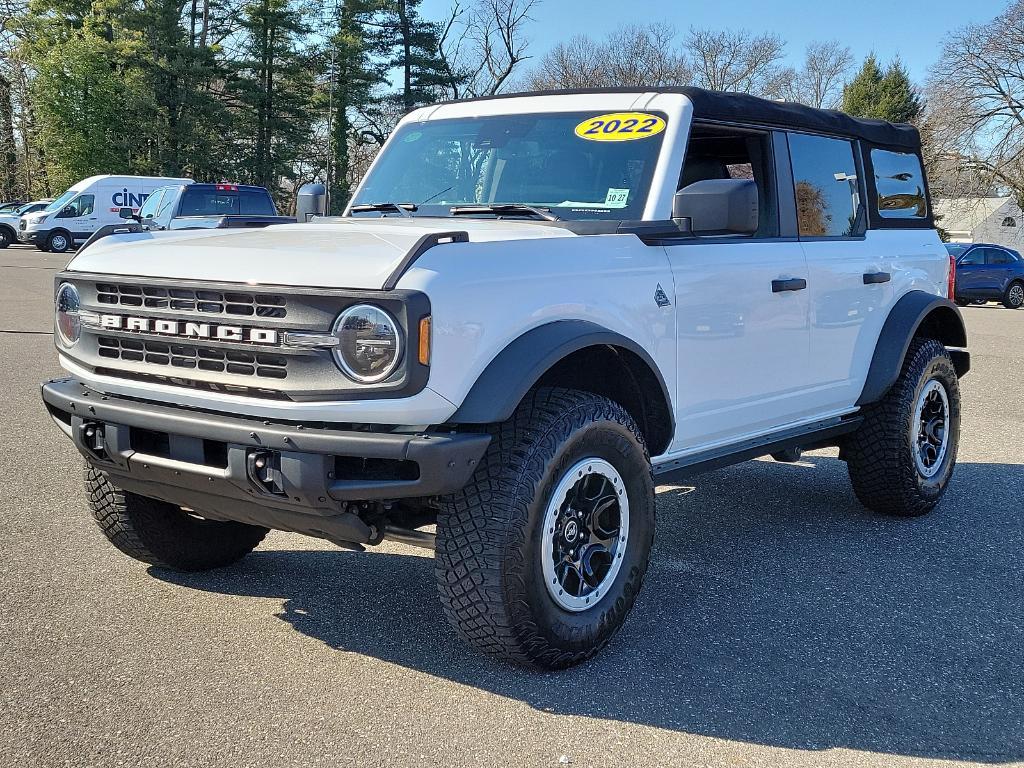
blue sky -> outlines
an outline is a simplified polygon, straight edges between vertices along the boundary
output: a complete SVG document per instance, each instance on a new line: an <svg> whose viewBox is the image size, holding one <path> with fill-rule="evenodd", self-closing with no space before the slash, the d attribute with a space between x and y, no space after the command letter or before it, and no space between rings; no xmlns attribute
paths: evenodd
<svg viewBox="0 0 1024 768"><path fill-rule="evenodd" d="M884 62L899 54L916 80L922 80L941 49L942 41L947 32L959 26L992 18L1007 4L1001 0L940 0L905 2L890 0L859 0L855 2L832 0L732 0L713 2L697 0L543 0L534 15L536 21L530 26L531 55L538 57L560 41L581 33L599 38L622 24L667 20L683 32L690 26L717 28L743 27L755 32L768 31L777 33L789 42L788 53L794 65L802 56L803 50L809 41L836 39L849 46L858 60L874 50ZM428 18L443 18L452 4L449 0L423 0L422 10Z"/></svg>

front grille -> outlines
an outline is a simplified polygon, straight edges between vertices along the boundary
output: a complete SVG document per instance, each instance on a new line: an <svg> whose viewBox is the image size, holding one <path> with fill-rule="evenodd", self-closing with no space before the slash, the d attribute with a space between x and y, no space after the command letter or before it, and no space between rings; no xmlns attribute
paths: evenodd
<svg viewBox="0 0 1024 768"><path fill-rule="evenodd" d="M286 300L284 296L254 293L122 284L100 283L96 285L98 302L102 304L197 313L281 319L287 316Z"/></svg>
<svg viewBox="0 0 1024 768"><path fill-rule="evenodd" d="M272 379L283 379L287 377L288 357L278 354L231 350L110 336L101 336L97 339L99 356L106 359L145 363L182 369L223 373Z"/></svg>

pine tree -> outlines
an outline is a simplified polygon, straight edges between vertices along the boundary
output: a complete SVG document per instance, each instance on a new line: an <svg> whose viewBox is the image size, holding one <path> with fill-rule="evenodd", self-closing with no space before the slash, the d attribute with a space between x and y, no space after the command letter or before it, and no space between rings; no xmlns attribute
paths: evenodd
<svg viewBox="0 0 1024 768"><path fill-rule="evenodd" d="M418 10L423 0L390 0L385 15L385 24L393 30L391 44L394 54L389 64L401 73L401 90L394 99L406 113L417 107L435 101L439 90L450 82L439 52L439 42L440 30L438 24L424 20Z"/></svg>
<svg viewBox="0 0 1024 768"><path fill-rule="evenodd" d="M851 82L846 85L843 92L842 110L853 116L886 120L893 122L910 122L920 114L922 108L920 100L905 68L899 60L893 61L883 73L875 56L871 54L866 59L861 69Z"/></svg>
<svg viewBox="0 0 1024 768"><path fill-rule="evenodd" d="M331 214L341 213L348 201L352 191L349 178L350 162L350 144L357 139L353 119L358 109L371 115L375 112L374 92L386 79L387 64L382 62L380 57L386 45L379 18L382 8L381 0L339 0L336 33L330 41L333 69L330 74L333 89L332 100L331 155L329 159L328 190Z"/></svg>
<svg viewBox="0 0 1024 768"><path fill-rule="evenodd" d="M240 24L244 34L242 58L236 63L228 88L239 104L235 128L239 151L235 175L237 180L277 189L281 178L291 176L291 164L300 146L310 138L309 96L313 89L307 61L299 52L296 40L306 32L299 10L288 0L254 0L243 7Z"/></svg>

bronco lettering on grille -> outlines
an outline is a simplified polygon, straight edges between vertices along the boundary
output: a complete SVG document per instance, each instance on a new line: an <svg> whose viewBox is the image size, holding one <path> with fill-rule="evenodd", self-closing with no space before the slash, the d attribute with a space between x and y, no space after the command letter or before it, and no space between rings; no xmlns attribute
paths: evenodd
<svg viewBox="0 0 1024 768"><path fill-rule="evenodd" d="M276 330L188 321L182 321L107 314L101 314L99 318L99 327L104 329L119 330L165 335L183 338L209 339L270 345L278 345L280 336Z"/></svg>

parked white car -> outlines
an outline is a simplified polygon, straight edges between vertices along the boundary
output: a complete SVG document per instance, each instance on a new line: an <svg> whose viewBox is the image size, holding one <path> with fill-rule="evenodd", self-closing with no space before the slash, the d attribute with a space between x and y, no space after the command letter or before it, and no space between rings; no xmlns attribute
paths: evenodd
<svg viewBox="0 0 1024 768"><path fill-rule="evenodd" d="M62 253L86 241L91 235L104 226L117 224L123 220L123 212L129 210L137 214L150 194L157 188L170 184L192 184L192 179L102 175L87 178L71 187L41 211L23 216L19 225L18 238L22 242L35 244L40 250Z"/></svg>
<svg viewBox="0 0 1024 768"><path fill-rule="evenodd" d="M17 233L21 216L40 211L52 202L52 199L45 199L22 204L10 209L0 212L0 249L6 248L13 243L17 243Z"/></svg>
<svg viewBox="0 0 1024 768"><path fill-rule="evenodd" d="M950 296L953 269L933 224L916 129L740 95L657 88L513 96L429 106L404 118L372 166L344 217L254 231L138 232L96 239L56 279L56 346L68 378L43 385L43 398L55 422L85 455L89 508L112 544L144 563L185 570L215 569L245 556L271 528L301 532L356 550L390 538L435 550L437 587L445 614L470 644L502 658L543 668L569 667L596 654L625 622L646 573L654 535L655 483L765 454L792 461L804 449L838 445L861 503L881 514L924 515L943 498L955 466L960 424L959 378L970 369L965 326Z"/></svg>

